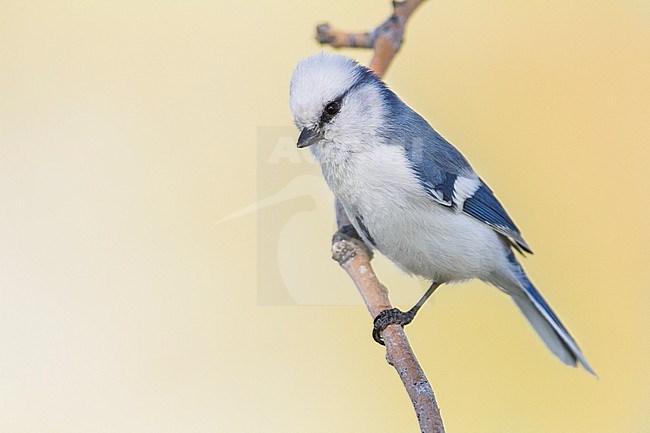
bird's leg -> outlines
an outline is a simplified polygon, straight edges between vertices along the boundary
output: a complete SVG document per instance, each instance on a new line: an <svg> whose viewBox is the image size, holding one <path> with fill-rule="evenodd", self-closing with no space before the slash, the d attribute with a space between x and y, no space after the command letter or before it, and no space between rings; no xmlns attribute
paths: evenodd
<svg viewBox="0 0 650 433"><path fill-rule="evenodd" d="M393 308L381 311L374 319L374 325L372 334L375 341L384 346L385 344L381 336L382 331L388 326L392 324L397 324L401 326L404 326L412 322L418 311L435 290L439 287L441 283L434 282L425 293L411 309L406 312L403 312L397 308Z"/></svg>

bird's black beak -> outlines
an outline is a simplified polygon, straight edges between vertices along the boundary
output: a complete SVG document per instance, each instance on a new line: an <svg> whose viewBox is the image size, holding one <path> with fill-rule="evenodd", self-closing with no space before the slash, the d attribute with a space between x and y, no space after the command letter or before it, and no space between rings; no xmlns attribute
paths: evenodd
<svg viewBox="0 0 650 433"><path fill-rule="evenodd" d="M317 128L312 129L304 128L301 132L297 142L297 148L304 148L316 144L320 140L321 136Z"/></svg>

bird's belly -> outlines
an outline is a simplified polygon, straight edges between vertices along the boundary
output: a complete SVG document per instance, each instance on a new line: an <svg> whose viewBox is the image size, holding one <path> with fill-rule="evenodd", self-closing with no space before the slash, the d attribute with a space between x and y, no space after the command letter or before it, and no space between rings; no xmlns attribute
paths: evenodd
<svg viewBox="0 0 650 433"><path fill-rule="evenodd" d="M378 251L390 259L406 272L439 282L459 281L474 278L485 278L494 268L501 255L502 244L497 235L492 229L468 216L440 206L432 200L411 206L386 206L385 200L382 206L377 206L363 199L353 205L349 213L357 230L372 242ZM360 226L357 216L361 216L364 228Z"/></svg>
<svg viewBox="0 0 650 433"><path fill-rule="evenodd" d="M374 152L366 152L363 158L352 158L329 161L320 154L320 161L327 181L336 196L341 200L352 223L362 236L406 272L439 282L448 282L476 278L484 278L493 269L502 253L503 244L496 233L486 225L468 216L435 203L420 184L411 169L402 149L396 146L377 146Z"/></svg>

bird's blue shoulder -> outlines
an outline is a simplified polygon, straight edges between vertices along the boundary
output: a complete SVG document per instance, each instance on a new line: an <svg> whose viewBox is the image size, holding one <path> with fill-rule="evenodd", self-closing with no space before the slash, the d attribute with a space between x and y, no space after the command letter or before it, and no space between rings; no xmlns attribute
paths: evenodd
<svg viewBox="0 0 650 433"><path fill-rule="evenodd" d="M471 166L460 152L431 127L426 120L405 104L393 93L389 91L385 96L385 102L387 109L385 137L388 143L398 145L404 148L405 154L423 185L428 188L439 186L444 189L448 190L453 181L450 175L472 172Z"/></svg>

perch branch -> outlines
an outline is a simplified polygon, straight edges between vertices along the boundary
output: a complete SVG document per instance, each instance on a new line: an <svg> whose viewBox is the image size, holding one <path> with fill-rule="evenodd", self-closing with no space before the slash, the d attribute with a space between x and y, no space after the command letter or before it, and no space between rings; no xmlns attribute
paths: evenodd
<svg viewBox="0 0 650 433"><path fill-rule="evenodd" d="M320 43L336 47L374 48L374 54L368 67L378 76L382 77L403 43L403 35L408 18L424 0L405 0L400 2L393 1L393 12L387 20L369 32L361 33L346 32L335 28L326 23L318 26L316 38ZM411 400L423 433L444 433L443 423L433 390L412 350L402 327L397 325L389 325L381 334L386 347L386 361L396 369ZM353 229L340 203L336 202L336 212L338 231L334 236L332 243L332 256L348 274L358 289L372 317L376 317L383 310L392 308L386 287L378 280L371 265L372 254Z"/></svg>
<svg viewBox="0 0 650 433"><path fill-rule="evenodd" d="M422 433L444 433L443 423L433 390L412 350L402 327L398 325L389 325L381 334L386 347L386 361L395 368L399 375L415 409ZM360 292L369 311L373 318L386 309L392 308L386 287L378 280L370 263L371 257L365 244L361 241L342 233L338 233L334 236L332 248L333 257L349 275Z"/></svg>

